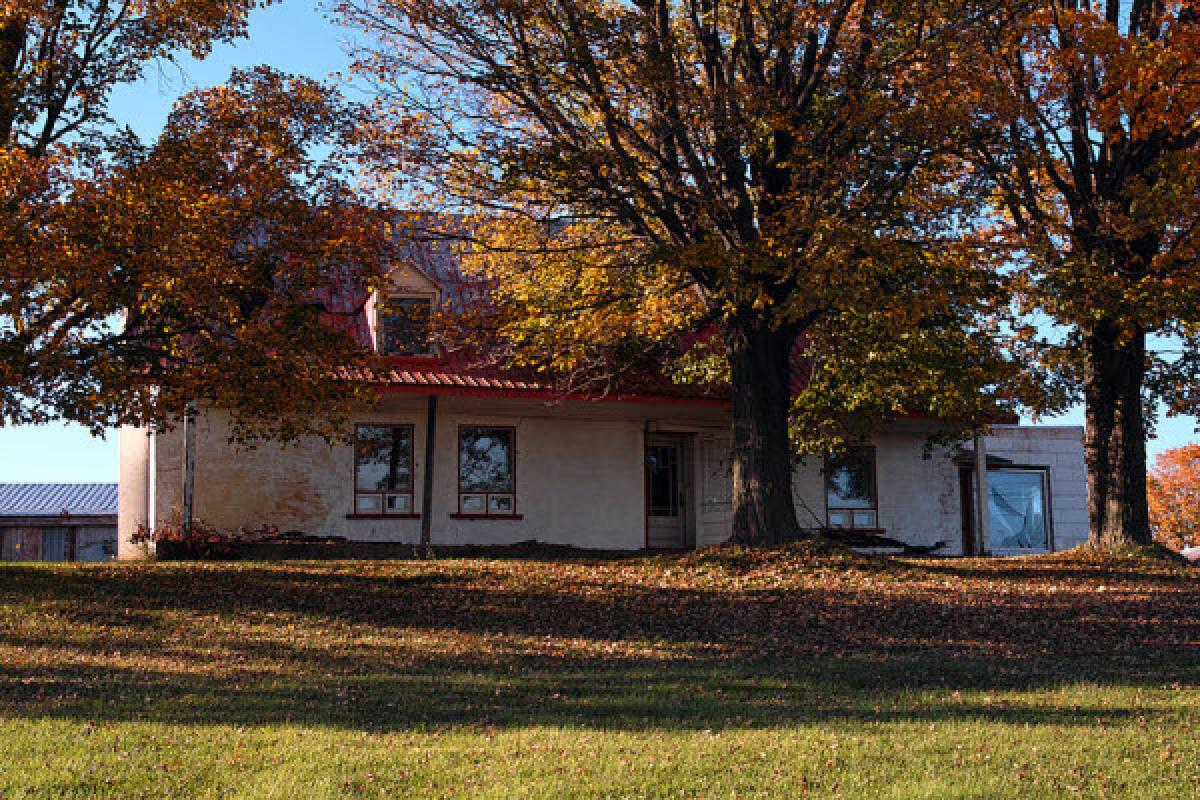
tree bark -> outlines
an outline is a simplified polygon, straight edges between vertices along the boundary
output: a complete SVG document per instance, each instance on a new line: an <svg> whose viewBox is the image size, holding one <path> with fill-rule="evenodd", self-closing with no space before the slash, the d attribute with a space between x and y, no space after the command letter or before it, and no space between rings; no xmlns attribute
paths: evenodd
<svg viewBox="0 0 1200 800"><path fill-rule="evenodd" d="M760 321L731 323L726 335L730 361L733 397L732 436L733 521L732 540L742 544L769 545L795 540L800 534L792 494L792 452L788 428L790 405L790 355L795 335L789 330L777 330Z"/></svg>
<svg viewBox="0 0 1200 800"><path fill-rule="evenodd" d="M0 20L0 146L10 146L17 113L18 93L18 81L17 68L25 43L27 24L23 16L13 16Z"/></svg>
<svg viewBox="0 0 1200 800"><path fill-rule="evenodd" d="M1146 475L1146 437L1143 400L1146 347L1145 331L1140 328L1123 331L1115 321L1103 321L1086 332L1085 404L1086 414L1085 454L1088 476L1089 544L1094 548L1111 550L1152 541L1149 523Z"/></svg>

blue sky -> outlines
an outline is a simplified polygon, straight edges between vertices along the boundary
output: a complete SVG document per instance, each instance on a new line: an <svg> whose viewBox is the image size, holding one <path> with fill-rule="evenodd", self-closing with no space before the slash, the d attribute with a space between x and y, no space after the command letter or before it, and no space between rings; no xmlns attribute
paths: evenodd
<svg viewBox="0 0 1200 800"><path fill-rule="evenodd" d="M268 64L287 72L325 77L342 70L347 66L345 47L352 34L329 21L312 0L289 0L252 14L249 38L234 45L219 48L202 63L190 59L152 71L142 82L117 92L111 107L115 117L130 126L146 140L159 132L176 98L187 91L224 82L232 68ZM0 481L115 481L117 477L117 449L115 432L100 440L77 426L51 425L42 427L0 428ZM1187 417L1160 421L1159 438L1151 442L1151 453L1195 439L1193 420ZM1082 410L1076 410L1063 417L1042 421L1046 424L1082 425Z"/></svg>

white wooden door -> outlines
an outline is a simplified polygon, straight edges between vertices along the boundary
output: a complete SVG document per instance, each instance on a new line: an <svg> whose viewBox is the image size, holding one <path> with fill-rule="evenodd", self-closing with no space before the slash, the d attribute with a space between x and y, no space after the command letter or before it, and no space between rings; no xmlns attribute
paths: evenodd
<svg viewBox="0 0 1200 800"><path fill-rule="evenodd" d="M654 435L646 438L645 464L646 482L647 546L651 548L682 548L687 546L687 492L685 464L685 442L680 436Z"/></svg>

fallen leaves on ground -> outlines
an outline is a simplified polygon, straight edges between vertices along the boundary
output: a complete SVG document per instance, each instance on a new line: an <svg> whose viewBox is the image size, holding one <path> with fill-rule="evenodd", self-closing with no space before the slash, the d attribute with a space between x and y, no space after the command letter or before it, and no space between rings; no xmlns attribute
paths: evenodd
<svg viewBox="0 0 1200 800"><path fill-rule="evenodd" d="M0 664L36 672L72 664L212 675L346 674L443 663L484 668L544 665L613 666L681 661L754 663L812 656L871 659L930 654L990 658L998 665L1100 657L1106 662L1195 657L1200 646L1200 585L1190 568L1143 557L1107 557L1085 552L1007 560L874 559L800 546L766 551L722 547L687 555L612 559L456 559L417 561L172 564L0 568Z"/></svg>

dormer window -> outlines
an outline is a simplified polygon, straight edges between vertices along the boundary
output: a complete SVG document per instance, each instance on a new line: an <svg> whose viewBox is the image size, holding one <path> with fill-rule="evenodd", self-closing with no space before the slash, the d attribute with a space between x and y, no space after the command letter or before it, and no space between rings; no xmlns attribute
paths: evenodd
<svg viewBox="0 0 1200 800"><path fill-rule="evenodd" d="M433 299L427 296L382 296L377 311L377 344L379 354L389 356L426 356L432 353L431 322Z"/></svg>

